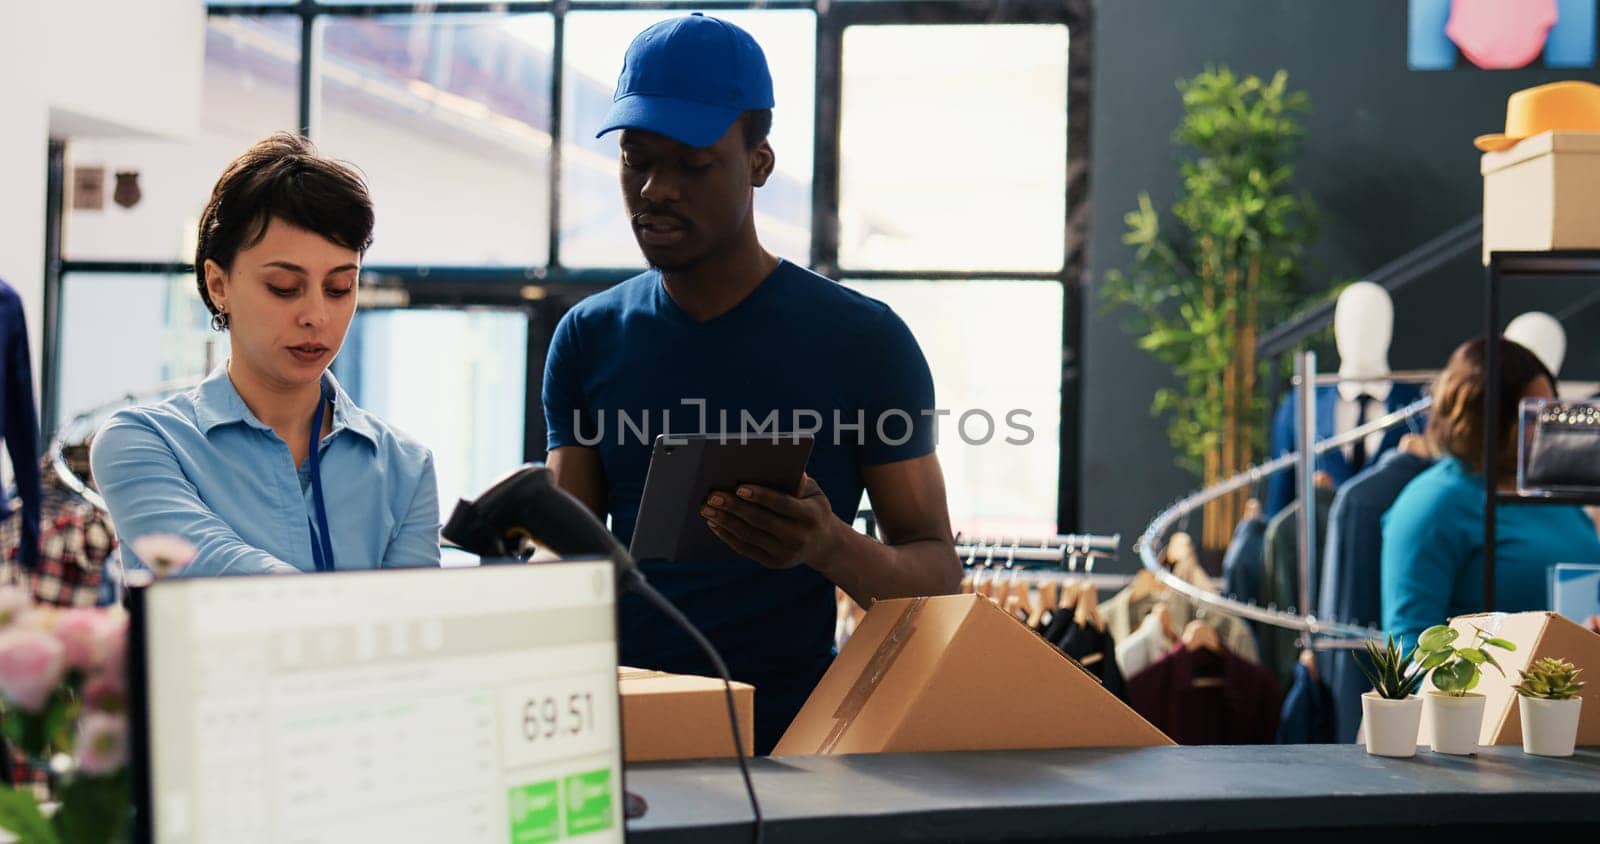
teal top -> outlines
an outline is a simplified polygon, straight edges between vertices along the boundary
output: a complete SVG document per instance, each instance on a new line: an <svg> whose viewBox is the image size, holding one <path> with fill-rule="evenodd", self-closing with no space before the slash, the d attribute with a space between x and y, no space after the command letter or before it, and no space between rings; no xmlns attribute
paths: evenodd
<svg viewBox="0 0 1600 844"><path fill-rule="evenodd" d="M1457 458L1446 458L1411 480L1383 517L1381 573L1383 626L1386 631L1401 638L1408 649L1422 631L1453 616L1484 611L1484 481ZM1600 539L1592 522L1580 507L1563 505L1508 504L1497 507L1494 610L1512 612L1549 609L1549 575L1556 563L1600 564Z"/></svg>

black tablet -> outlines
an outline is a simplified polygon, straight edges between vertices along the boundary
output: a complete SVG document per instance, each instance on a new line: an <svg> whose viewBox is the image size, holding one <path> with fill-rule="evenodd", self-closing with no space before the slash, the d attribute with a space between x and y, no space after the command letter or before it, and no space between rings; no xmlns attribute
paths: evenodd
<svg viewBox="0 0 1600 844"><path fill-rule="evenodd" d="M732 494L738 486L747 484L797 494L814 441L811 435L782 434L749 438L687 435L657 436L629 551L637 561L732 560L742 557L713 534L699 510L713 490Z"/></svg>

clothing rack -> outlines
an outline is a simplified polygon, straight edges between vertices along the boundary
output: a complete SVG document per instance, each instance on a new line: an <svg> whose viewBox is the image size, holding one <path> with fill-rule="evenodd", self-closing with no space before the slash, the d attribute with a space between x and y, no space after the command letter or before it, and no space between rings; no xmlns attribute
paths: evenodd
<svg viewBox="0 0 1600 844"><path fill-rule="evenodd" d="M1413 403L1341 434L1313 443L1308 454L1305 449L1265 462L1185 497L1157 514L1144 531L1135 546L1143 565L1165 585L1219 611L1272 626L1306 633L1312 649L1324 650L1356 646L1368 639L1382 640L1382 630L1319 620L1312 614L1261 606L1210 592L1187 582L1166 569L1159 558L1165 546L1164 538L1178 522L1217 498L1258 483L1272 474L1295 465L1303 459L1335 449L1414 418L1431 407L1431 398L1425 397ZM1335 644L1340 640L1357 640L1349 645Z"/></svg>
<svg viewBox="0 0 1600 844"><path fill-rule="evenodd" d="M1063 534L1033 538L977 535L957 533L954 545L967 570L979 572L992 571L995 577L1003 576L1009 581L1037 585L1052 582L1091 582L1100 590L1113 591L1125 587L1134 577L1127 574L1093 573L1095 560L1119 558L1121 535ZM1017 563L1046 563L1052 568L1018 568Z"/></svg>
<svg viewBox="0 0 1600 844"><path fill-rule="evenodd" d="M1343 376L1337 373L1325 373L1314 376L1314 383L1318 386L1326 386L1349 382L1371 383L1384 382L1412 384L1425 384L1436 380L1440 373L1439 370L1405 370L1392 372L1375 377L1359 376ZM1298 375L1292 379L1292 384L1297 386L1302 382Z"/></svg>
<svg viewBox="0 0 1600 844"><path fill-rule="evenodd" d="M1121 539L1121 535L1063 534L1034 538L974 535L958 532L955 538L956 551L970 560L977 554L985 554L987 559L992 559L995 553L1004 552L1009 561L1049 562L1075 569L1078 560L1085 561L1085 571L1092 571L1094 561L1098 559L1118 559Z"/></svg>
<svg viewBox="0 0 1600 844"><path fill-rule="evenodd" d="M965 572L981 574L990 572L993 578L1011 583L1023 583L1034 586L1050 583L1076 583L1087 582L1093 584L1097 590L1111 592L1121 590L1134 581L1134 575L1083 572L1054 569L1028 569L1002 566L988 567L979 564L965 567Z"/></svg>

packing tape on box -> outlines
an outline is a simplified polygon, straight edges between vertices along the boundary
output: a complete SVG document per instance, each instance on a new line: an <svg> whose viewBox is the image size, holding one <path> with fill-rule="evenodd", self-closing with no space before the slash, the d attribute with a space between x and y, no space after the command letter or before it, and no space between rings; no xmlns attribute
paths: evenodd
<svg viewBox="0 0 1600 844"><path fill-rule="evenodd" d="M817 754L830 754L849 728L859 713L894 663L915 631L915 623L928 598L916 598L911 601L894 626L880 643L867 665L833 715L834 725L818 749Z"/></svg>

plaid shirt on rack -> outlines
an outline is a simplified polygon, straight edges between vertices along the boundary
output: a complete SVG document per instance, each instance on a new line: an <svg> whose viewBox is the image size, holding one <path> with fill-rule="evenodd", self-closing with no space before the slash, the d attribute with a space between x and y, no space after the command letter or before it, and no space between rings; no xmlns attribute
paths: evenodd
<svg viewBox="0 0 1600 844"><path fill-rule="evenodd" d="M43 496L39 564L32 573L22 569L18 561L20 527L17 518L9 518L0 523L0 577L6 583L28 586L36 602L59 607L89 607L97 605L106 560L117 545L110 519L88 503L67 490L47 485Z"/></svg>

